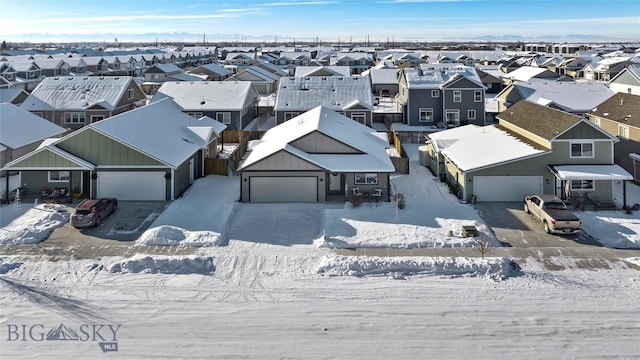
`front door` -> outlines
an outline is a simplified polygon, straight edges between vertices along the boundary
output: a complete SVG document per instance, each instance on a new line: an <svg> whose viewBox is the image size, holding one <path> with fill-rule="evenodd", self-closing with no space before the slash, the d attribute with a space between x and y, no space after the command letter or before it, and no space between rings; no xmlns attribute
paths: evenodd
<svg viewBox="0 0 640 360"><path fill-rule="evenodd" d="M341 174L331 173L330 172L329 179L329 192L332 193L339 193L342 191L341 180Z"/></svg>

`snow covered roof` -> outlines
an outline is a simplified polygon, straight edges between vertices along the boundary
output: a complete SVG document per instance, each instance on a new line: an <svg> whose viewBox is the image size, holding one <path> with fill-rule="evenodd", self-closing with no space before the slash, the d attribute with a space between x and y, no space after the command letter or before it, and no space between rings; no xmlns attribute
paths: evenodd
<svg viewBox="0 0 640 360"><path fill-rule="evenodd" d="M398 77L398 72L396 69L378 68L373 68L369 70L370 72L370 76L372 84L399 84Z"/></svg>
<svg viewBox="0 0 640 360"><path fill-rule="evenodd" d="M472 124L427 135L436 146L438 150L452 162L462 171L472 171L521 159L545 154L546 151L538 149L524 142L506 131L499 128L495 125L485 126L479 126Z"/></svg>
<svg viewBox="0 0 640 360"><path fill-rule="evenodd" d="M182 112L181 108L171 99L163 99L150 104L106 119L86 126L78 131L86 131L91 128L105 135L130 146L170 166L176 168L197 151L205 146L211 139L203 139L203 134L208 134L209 130L204 128L211 128L211 133L219 127L212 118L204 117L198 120Z"/></svg>
<svg viewBox="0 0 640 360"><path fill-rule="evenodd" d="M525 66L521 67L503 75L503 78L511 79L513 81L528 81L534 78L558 79L562 76L555 73L545 68L541 67Z"/></svg>
<svg viewBox="0 0 640 360"><path fill-rule="evenodd" d="M275 111L305 111L320 105L328 107L334 110L343 110L347 108L346 106L358 100L369 108L373 108L373 98L369 79L358 76L313 76L309 77L285 77L280 79L275 108Z"/></svg>
<svg viewBox="0 0 640 360"><path fill-rule="evenodd" d="M242 170L279 151L283 150L332 172L391 172L395 171L394 167L386 152L389 144L385 136L381 136L372 129L359 123L324 106L318 106L306 112L267 131L259 142L249 154L241 168ZM294 141L312 132L319 132L362 152L358 154L331 154L307 153L290 145Z"/></svg>
<svg viewBox="0 0 640 360"><path fill-rule="evenodd" d="M167 77L168 81L174 80L178 81L187 82L196 82L203 81L202 77L180 72L182 73L176 73L168 74Z"/></svg>
<svg viewBox="0 0 640 360"><path fill-rule="evenodd" d="M224 67L217 64L212 63L210 64L203 64L199 66L190 72L191 73L198 74L201 69L205 69L206 70L217 74L223 76L229 75L230 71L225 68Z"/></svg>
<svg viewBox="0 0 640 360"><path fill-rule="evenodd" d="M100 102L105 109L112 110L117 108L124 93L134 78L128 76L108 77L87 76L85 77L77 76L79 77L46 77L42 81L32 92L28 98L23 102L22 107L31 111L39 111L55 109L76 110L82 110L91 105Z"/></svg>
<svg viewBox="0 0 640 360"><path fill-rule="evenodd" d="M456 64L421 64L419 69L408 68L404 70L404 74L408 88L417 89L439 89L451 82L463 77L468 79L482 87L482 82L474 68L467 66Z"/></svg>
<svg viewBox="0 0 640 360"><path fill-rule="evenodd" d="M46 138L56 136L65 133L65 129L22 108L10 103L0 103L0 144L13 149L17 148L40 141Z"/></svg>
<svg viewBox="0 0 640 360"><path fill-rule="evenodd" d="M633 176L616 164L611 165L556 165L551 167L559 178L563 180L633 180Z"/></svg>
<svg viewBox="0 0 640 360"><path fill-rule="evenodd" d="M295 77L314 76L350 76L350 66L337 66L333 65L331 66L299 66L295 68Z"/></svg>
<svg viewBox="0 0 640 360"><path fill-rule="evenodd" d="M585 113L615 94L602 82L537 82L520 82L514 83L514 86L524 99L541 105L548 106L552 103L562 110L573 113Z"/></svg>
<svg viewBox="0 0 640 360"><path fill-rule="evenodd" d="M247 103L252 101L259 95L250 81L224 81L220 82L200 81L198 82L166 82L162 84L157 93L150 101L155 102L167 96L173 98L176 103L186 111L240 111L245 107Z"/></svg>

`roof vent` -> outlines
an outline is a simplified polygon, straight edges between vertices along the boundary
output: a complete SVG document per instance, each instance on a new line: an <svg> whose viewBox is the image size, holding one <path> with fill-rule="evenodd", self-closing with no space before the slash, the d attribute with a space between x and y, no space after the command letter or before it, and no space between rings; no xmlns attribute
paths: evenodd
<svg viewBox="0 0 640 360"><path fill-rule="evenodd" d="M203 100L200 102L200 105L204 105L206 102L207 101Z"/></svg>

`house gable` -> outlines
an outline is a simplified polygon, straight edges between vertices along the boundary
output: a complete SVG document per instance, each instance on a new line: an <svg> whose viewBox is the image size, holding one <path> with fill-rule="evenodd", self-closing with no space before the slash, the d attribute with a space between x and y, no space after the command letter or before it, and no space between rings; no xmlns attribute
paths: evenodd
<svg viewBox="0 0 640 360"><path fill-rule="evenodd" d="M63 150L68 152L99 166L166 166L166 165L137 150L104 135L89 127L86 127L57 142L56 146Z"/></svg>
<svg viewBox="0 0 640 360"><path fill-rule="evenodd" d="M37 170L45 168L54 169L63 169L67 170L82 169L86 168L77 163L56 153L47 147L44 147L24 156L22 159L18 159L10 165L10 170Z"/></svg>
<svg viewBox="0 0 640 360"><path fill-rule="evenodd" d="M581 121L579 122L556 137L555 136L554 140L567 140L580 139L603 140L614 140L608 134L599 128L592 125L586 121Z"/></svg>
<svg viewBox="0 0 640 360"><path fill-rule="evenodd" d="M480 85L469 79L465 77L460 77L457 79L455 79L449 83L443 85L443 89L484 89L484 86Z"/></svg>
<svg viewBox="0 0 640 360"><path fill-rule="evenodd" d="M362 152L345 143L341 142L318 131L314 131L290 143L290 145L307 153L339 154L361 154Z"/></svg>
<svg viewBox="0 0 640 360"><path fill-rule="evenodd" d="M610 82L611 83L622 85L640 86L640 79L631 72L628 68L626 68L623 70L614 77Z"/></svg>
<svg viewBox="0 0 640 360"><path fill-rule="evenodd" d="M287 171L294 169L297 171L324 171L326 170L318 166L296 156L282 149L242 169L242 171L276 171L280 170Z"/></svg>

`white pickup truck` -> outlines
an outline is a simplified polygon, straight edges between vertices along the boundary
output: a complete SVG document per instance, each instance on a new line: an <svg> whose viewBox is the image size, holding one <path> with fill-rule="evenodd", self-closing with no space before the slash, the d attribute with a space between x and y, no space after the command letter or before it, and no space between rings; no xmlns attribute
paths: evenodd
<svg viewBox="0 0 640 360"><path fill-rule="evenodd" d="M567 209L566 205L561 199L554 195L531 195L524 198L524 211L537 217L543 224L546 233L575 234L581 230L581 221L577 216Z"/></svg>

